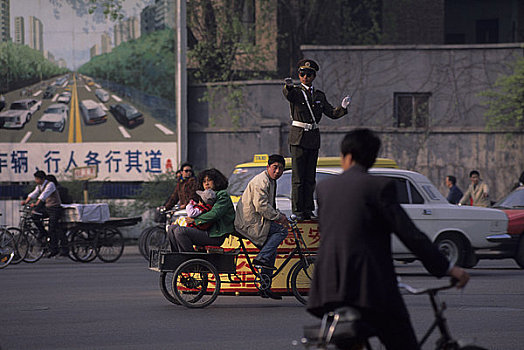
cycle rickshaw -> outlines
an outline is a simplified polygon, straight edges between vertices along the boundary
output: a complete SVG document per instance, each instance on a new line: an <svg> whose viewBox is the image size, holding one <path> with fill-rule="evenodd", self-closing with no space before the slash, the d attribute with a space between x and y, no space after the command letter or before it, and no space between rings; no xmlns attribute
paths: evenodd
<svg viewBox="0 0 524 350"><path fill-rule="evenodd" d="M246 272L250 277L247 282L253 283L258 291L267 290L270 286L271 278L281 274L294 257L299 257L288 271L286 278L286 288L288 293L292 293L298 301L304 304L307 302L307 295L314 270L315 262L315 252L308 249L297 224L296 218L292 216L290 222L290 235L294 241L294 247L285 257L281 264L270 276L262 272L261 268L253 264L251 256L256 254L247 248L244 242L245 238L236 232L234 236L238 241L238 247L233 249L226 249L219 247L198 247L196 252L171 252L159 250L150 251L149 268L160 273L159 282L161 291L166 299L175 304L180 304L190 308L203 308L213 303L221 291L221 285L228 285L233 288L226 288L230 294L235 285L246 283ZM247 271L240 272L241 266L247 267Z"/></svg>

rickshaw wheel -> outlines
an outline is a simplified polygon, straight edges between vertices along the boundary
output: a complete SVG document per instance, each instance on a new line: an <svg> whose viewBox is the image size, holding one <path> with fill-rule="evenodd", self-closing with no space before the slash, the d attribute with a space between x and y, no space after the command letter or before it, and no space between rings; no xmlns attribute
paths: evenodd
<svg viewBox="0 0 524 350"><path fill-rule="evenodd" d="M199 259L192 259L182 263L176 270L172 282L172 289L177 300L183 305L189 308L202 308L207 306L214 302L218 295L220 290L220 277L215 266L205 260Z"/></svg>

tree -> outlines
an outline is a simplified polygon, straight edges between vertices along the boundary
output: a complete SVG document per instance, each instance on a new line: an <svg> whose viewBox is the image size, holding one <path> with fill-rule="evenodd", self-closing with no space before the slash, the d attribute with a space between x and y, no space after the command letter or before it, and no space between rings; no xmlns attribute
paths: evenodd
<svg viewBox="0 0 524 350"><path fill-rule="evenodd" d="M481 95L487 98L485 104L489 107L485 114L488 119L487 128L494 129L508 127L520 129L524 128L524 58L519 58L514 65L514 69L512 74L499 77L496 82L493 90L484 91Z"/></svg>

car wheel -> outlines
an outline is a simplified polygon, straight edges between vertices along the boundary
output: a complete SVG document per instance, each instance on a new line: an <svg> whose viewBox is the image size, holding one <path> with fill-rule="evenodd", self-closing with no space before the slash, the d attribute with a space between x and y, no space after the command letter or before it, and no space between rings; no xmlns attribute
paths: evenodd
<svg viewBox="0 0 524 350"><path fill-rule="evenodd" d="M466 256L465 251L465 245L462 238L457 235L445 235L437 239L437 246L440 252L444 254L449 261L453 264L459 266L464 266Z"/></svg>
<svg viewBox="0 0 524 350"><path fill-rule="evenodd" d="M520 267L524 269L524 236L521 236L514 259L519 266Z"/></svg>

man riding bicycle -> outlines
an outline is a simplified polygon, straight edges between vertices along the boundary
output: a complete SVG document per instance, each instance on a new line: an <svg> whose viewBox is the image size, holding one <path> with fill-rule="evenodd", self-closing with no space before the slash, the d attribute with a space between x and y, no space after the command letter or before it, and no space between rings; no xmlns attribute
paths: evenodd
<svg viewBox="0 0 524 350"><path fill-rule="evenodd" d="M35 182L37 185L35 188L21 204L24 205L28 203L32 200L37 200L33 205L32 218L39 231L39 237L50 237L50 251L48 257L52 257L60 254L66 256L68 255L67 247L63 233L59 226L59 220L62 212L60 195L54 183L46 179L46 175L44 171L39 170L34 173ZM49 232L46 231L43 224L43 219L49 216ZM59 250L59 240L62 245L62 251Z"/></svg>
<svg viewBox="0 0 524 350"><path fill-rule="evenodd" d="M341 144L343 174L322 182L317 186L318 213L321 240L316 262L316 267L309 295L308 311L318 317L341 307L348 306L358 309L364 321L375 329L380 340L387 349L419 349L406 307L398 289L391 249L391 232L395 233L402 242L421 259L426 269L432 274L438 277L449 275L458 280L457 288L462 288L468 282L469 276L463 269L452 265L414 224L398 202L394 180L369 174L368 170L375 161L381 144L380 139L369 129L357 129L347 133Z"/></svg>

